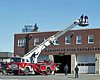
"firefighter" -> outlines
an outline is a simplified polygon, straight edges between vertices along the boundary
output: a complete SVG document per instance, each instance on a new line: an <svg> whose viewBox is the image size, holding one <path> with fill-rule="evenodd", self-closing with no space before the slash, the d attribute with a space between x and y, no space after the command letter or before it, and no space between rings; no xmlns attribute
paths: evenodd
<svg viewBox="0 0 100 80"><path fill-rule="evenodd" d="M68 71L68 67L67 63L64 67L65 77L67 75Z"/></svg>
<svg viewBox="0 0 100 80"><path fill-rule="evenodd" d="M87 16L83 17L85 18L85 23L88 23L88 17Z"/></svg>
<svg viewBox="0 0 100 80"><path fill-rule="evenodd" d="M75 71L75 78L78 78L79 77L78 73L79 69L77 65L76 64Z"/></svg>
<svg viewBox="0 0 100 80"><path fill-rule="evenodd" d="M82 14L80 18L83 19L84 15Z"/></svg>
<svg viewBox="0 0 100 80"><path fill-rule="evenodd" d="M84 15L82 13L82 16L80 17L80 21L83 25L85 22Z"/></svg>

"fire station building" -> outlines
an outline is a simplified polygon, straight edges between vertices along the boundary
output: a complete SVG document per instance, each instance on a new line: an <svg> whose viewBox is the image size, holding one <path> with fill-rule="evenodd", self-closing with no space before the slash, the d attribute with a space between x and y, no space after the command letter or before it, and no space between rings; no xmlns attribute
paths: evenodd
<svg viewBox="0 0 100 80"><path fill-rule="evenodd" d="M41 53L38 59L38 61L44 60L49 58L55 62L56 63L61 63L58 72L63 72L63 69L66 64L68 64L69 70L68 72L70 73L74 73L74 69L77 64L79 68L79 73L87 73L92 74L90 73L96 74L100 74L100 28L95 28L97 29L87 29L75 30L71 30L64 34L65 35L60 36L58 40L56 40L54 45L51 45L45 48ZM48 31L46 32L33 32L23 33L15 34L14 37L14 52L16 55L23 56L28 52L41 43L49 37L57 33L59 31Z"/></svg>

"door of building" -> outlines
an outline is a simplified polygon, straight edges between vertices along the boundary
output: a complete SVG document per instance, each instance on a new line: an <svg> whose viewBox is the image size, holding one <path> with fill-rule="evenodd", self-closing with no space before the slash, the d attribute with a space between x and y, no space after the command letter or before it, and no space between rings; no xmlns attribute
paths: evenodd
<svg viewBox="0 0 100 80"><path fill-rule="evenodd" d="M69 68L68 73L71 73L71 55L62 55L64 56L58 55L54 55L54 62L56 63L60 63L60 65L58 73L64 73L64 66L67 64Z"/></svg>
<svg viewBox="0 0 100 80"><path fill-rule="evenodd" d="M81 55L77 55L77 60L76 58L79 69L79 73L95 73L95 55L91 54L85 54Z"/></svg>

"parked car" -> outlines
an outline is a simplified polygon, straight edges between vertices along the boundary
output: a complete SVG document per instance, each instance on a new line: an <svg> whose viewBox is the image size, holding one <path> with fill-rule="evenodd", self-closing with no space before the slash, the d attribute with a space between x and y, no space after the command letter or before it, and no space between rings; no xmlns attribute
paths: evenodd
<svg viewBox="0 0 100 80"><path fill-rule="evenodd" d="M0 62L0 72L3 72L1 73L6 74L7 64L7 62Z"/></svg>

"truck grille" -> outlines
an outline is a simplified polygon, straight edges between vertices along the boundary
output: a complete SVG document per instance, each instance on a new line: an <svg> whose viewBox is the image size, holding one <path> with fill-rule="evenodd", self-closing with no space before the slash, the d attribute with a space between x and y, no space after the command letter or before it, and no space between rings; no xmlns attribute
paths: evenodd
<svg viewBox="0 0 100 80"><path fill-rule="evenodd" d="M16 64L12 64L8 67L14 69L18 69L18 65Z"/></svg>

